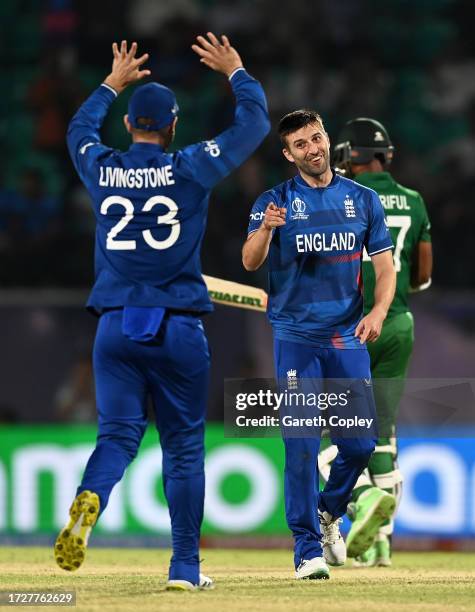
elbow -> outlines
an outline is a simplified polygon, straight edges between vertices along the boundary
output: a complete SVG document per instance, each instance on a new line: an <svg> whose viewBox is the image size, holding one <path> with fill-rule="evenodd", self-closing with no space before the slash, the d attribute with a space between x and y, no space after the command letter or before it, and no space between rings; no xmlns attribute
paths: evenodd
<svg viewBox="0 0 475 612"><path fill-rule="evenodd" d="M252 272L256 271L259 267L253 259L249 255L245 250L243 250L242 255L242 264L244 268L247 272Z"/></svg>
<svg viewBox="0 0 475 612"><path fill-rule="evenodd" d="M242 258L242 262L244 269L248 272L252 272L256 271L259 267L259 266L252 262L247 258L244 255Z"/></svg>
<svg viewBox="0 0 475 612"><path fill-rule="evenodd" d="M268 114L266 112L263 124L263 135L264 137L268 135L271 129L271 124L270 119Z"/></svg>
<svg viewBox="0 0 475 612"><path fill-rule="evenodd" d="M267 111L263 111L255 133L256 133L259 137L261 143L269 133L271 129L271 124L269 115Z"/></svg>

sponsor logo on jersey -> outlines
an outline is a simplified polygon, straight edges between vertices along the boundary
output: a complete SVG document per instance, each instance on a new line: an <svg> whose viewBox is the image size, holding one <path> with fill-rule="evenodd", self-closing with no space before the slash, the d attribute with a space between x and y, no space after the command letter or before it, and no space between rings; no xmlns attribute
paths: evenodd
<svg viewBox="0 0 475 612"><path fill-rule="evenodd" d="M304 234L298 234L295 236L297 251L300 253L325 251L323 252L334 251L353 251L356 241L356 235L352 232L334 232L329 235L324 233Z"/></svg>
<svg viewBox="0 0 475 612"><path fill-rule="evenodd" d="M298 388L298 384L297 373L296 369L291 369L287 371L287 386L289 390L294 390Z"/></svg>
<svg viewBox="0 0 475 612"><path fill-rule="evenodd" d="M85 151L90 147L98 143L91 142L84 145L80 148L80 154L84 155Z"/></svg>
<svg viewBox="0 0 475 612"><path fill-rule="evenodd" d="M250 219L250 221L261 221L264 219L265 213L263 212L254 212L256 213L251 213L249 217Z"/></svg>
<svg viewBox="0 0 475 612"><path fill-rule="evenodd" d="M347 195L344 201L345 210L345 214L347 218L355 218L356 216L353 199L351 199L349 195Z"/></svg>
<svg viewBox="0 0 475 612"><path fill-rule="evenodd" d="M291 220L307 220L309 216L308 214L305 214L306 206L305 202L299 198L295 198L291 204L291 208L293 213L290 217Z"/></svg>
<svg viewBox="0 0 475 612"><path fill-rule="evenodd" d="M204 150L209 153L211 157L217 157L219 156L221 152L219 146L216 142L215 140L208 140L210 141L206 141L206 145L207 145Z"/></svg>

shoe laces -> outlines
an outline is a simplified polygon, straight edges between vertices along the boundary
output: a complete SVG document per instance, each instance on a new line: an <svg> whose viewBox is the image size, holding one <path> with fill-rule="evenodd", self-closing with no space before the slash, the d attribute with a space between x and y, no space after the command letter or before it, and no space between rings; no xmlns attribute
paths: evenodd
<svg viewBox="0 0 475 612"><path fill-rule="evenodd" d="M320 524L322 528L325 543L332 544L338 541L341 537L340 531L340 527L339 527L342 522L342 518L338 518L330 522L325 521L320 515Z"/></svg>

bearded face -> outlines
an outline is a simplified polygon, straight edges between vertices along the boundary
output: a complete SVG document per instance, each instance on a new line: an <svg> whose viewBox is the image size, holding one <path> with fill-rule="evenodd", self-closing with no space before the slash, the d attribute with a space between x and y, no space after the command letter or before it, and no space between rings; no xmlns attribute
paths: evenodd
<svg viewBox="0 0 475 612"><path fill-rule="evenodd" d="M285 157L296 165L299 171L302 175L317 178L326 173L330 167L330 145L328 137L322 126L317 123L309 124L290 134L286 138L287 147L283 151Z"/></svg>

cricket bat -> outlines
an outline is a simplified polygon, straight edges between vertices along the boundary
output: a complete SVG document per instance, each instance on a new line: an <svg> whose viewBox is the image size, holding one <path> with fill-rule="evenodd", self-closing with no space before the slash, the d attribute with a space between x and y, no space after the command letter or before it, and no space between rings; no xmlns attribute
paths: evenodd
<svg viewBox="0 0 475 612"><path fill-rule="evenodd" d="M264 290L254 287L206 275L202 275L207 286L210 299L215 303L254 310L262 312L266 312L268 295Z"/></svg>

